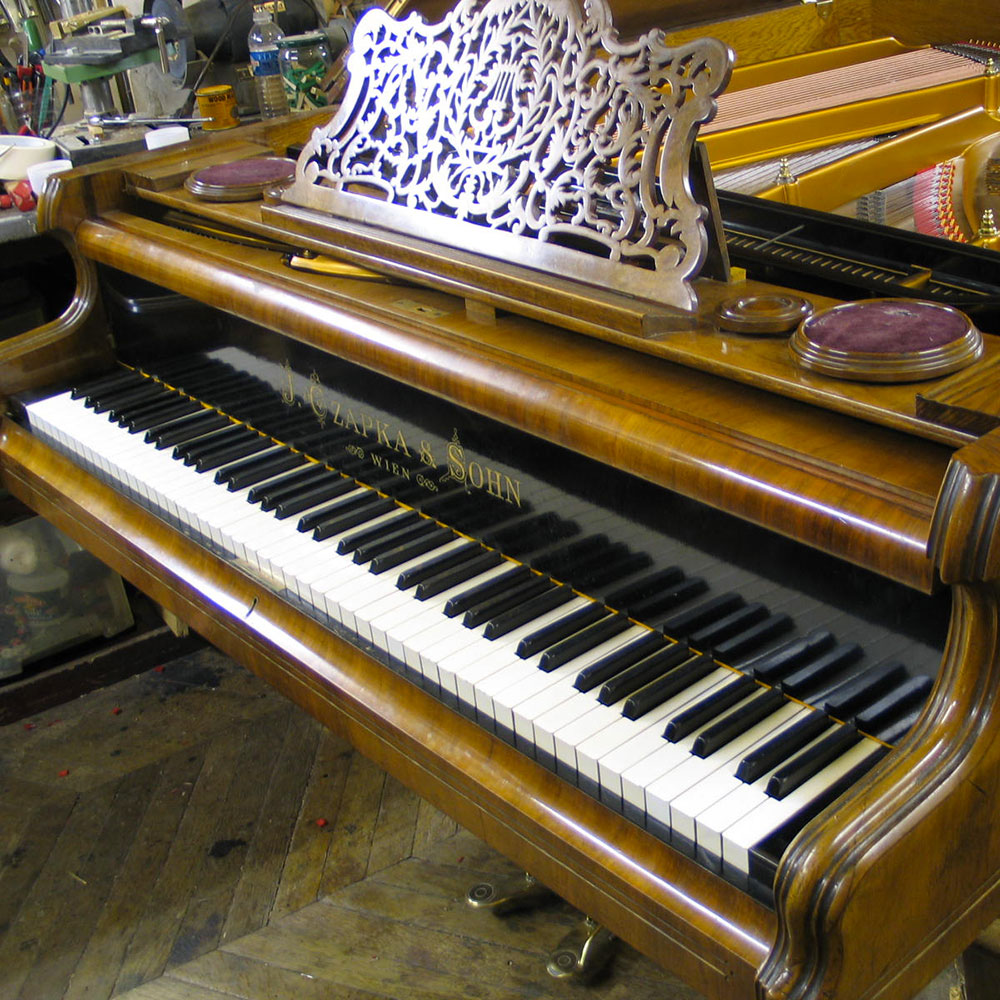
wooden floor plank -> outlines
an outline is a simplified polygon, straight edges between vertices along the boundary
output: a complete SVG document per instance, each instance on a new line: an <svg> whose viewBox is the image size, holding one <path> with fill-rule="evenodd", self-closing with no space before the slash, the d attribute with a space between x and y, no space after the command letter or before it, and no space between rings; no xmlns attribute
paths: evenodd
<svg viewBox="0 0 1000 1000"><path fill-rule="evenodd" d="M390 917L339 906L327 899L269 926L264 933L253 934L226 945L224 951L289 969L307 969L317 978L394 997L406 997L414 984L440 997L461 997L470 981L479 984L481 1000L506 1000L510 997L544 997L552 989L534 956L460 934L444 933L428 934L424 929Z"/></svg>
<svg viewBox="0 0 1000 1000"><path fill-rule="evenodd" d="M354 752L344 740L326 731L320 733L319 744L297 822L294 830L271 912L271 919L279 918L315 901L319 896L328 853L332 840L330 833L335 829Z"/></svg>
<svg viewBox="0 0 1000 1000"><path fill-rule="evenodd" d="M186 808L150 897L146 918L137 930L128 947L116 987L119 992L161 975L192 894L199 888L195 879L197 868L190 860L211 849L218 820L217 803L227 790L244 742L253 735L254 725L247 723L233 727L211 740L205 747L203 765L189 797Z"/></svg>
<svg viewBox="0 0 1000 1000"><path fill-rule="evenodd" d="M111 782L89 795L78 798L33 884L21 901L21 905L0 945L0 996L14 1000L18 995L36 961L45 955L43 944L64 908L80 905L85 897L86 886L79 881L78 870L92 849L101 830L109 807L114 799L117 783Z"/></svg>
<svg viewBox="0 0 1000 1000"><path fill-rule="evenodd" d="M17 914L45 865L77 801L76 793L67 787L51 788L35 783L11 779L0 784L0 824L3 830L3 849L0 855L0 935L10 931Z"/></svg>
<svg viewBox="0 0 1000 1000"><path fill-rule="evenodd" d="M292 833L300 812L301 800L314 761L319 733L309 717L298 711L291 713L278 760L275 765L252 840L249 844L244 862L220 936L222 942L257 930L267 921L275 898L276 889Z"/></svg>
<svg viewBox="0 0 1000 1000"><path fill-rule="evenodd" d="M125 954L137 929L147 921L155 884L170 852L174 837L186 810L188 798L203 765L203 756L185 749L156 766L157 782L131 848L120 869L117 878L66 991L65 1000L89 1000L111 996L120 973Z"/></svg>
<svg viewBox="0 0 1000 1000"><path fill-rule="evenodd" d="M386 774L364 757L353 754L340 810L332 831L326 866L320 888L321 894L327 894L366 876L371 842Z"/></svg>
<svg viewBox="0 0 1000 1000"><path fill-rule="evenodd" d="M543 967L547 951L580 918L564 904L502 920L466 908L467 889L477 881L517 875L519 870L234 665L210 650L82 698L35 730L0 726L0 792L18 815L0 815L0 999L19 1000L363 1000L533 1000L573 989L550 980ZM629 948L615 958L617 974L587 991L596 1000L698 1000ZM57 774L68 761L70 775Z"/></svg>
<svg viewBox="0 0 1000 1000"><path fill-rule="evenodd" d="M244 995L203 987L169 977L162 977L119 996L131 1000L244 1000Z"/></svg>
<svg viewBox="0 0 1000 1000"><path fill-rule="evenodd" d="M373 835L368 864L368 874L374 873L411 856L413 847L415 826L419 810L419 796L393 777L387 777L384 783Z"/></svg>
<svg viewBox="0 0 1000 1000"><path fill-rule="evenodd" d="M292 709L282 709L255 721L253 739L246 741L240 751L227 790L215 803L216 824L210 838L210 846L189 862L197 870L195 877L199 890L189 901L166 963L167 968L187 961L217 946L250 848L259 830L270 784L290 722Z"/></svg>
<svg viewBox="0 0 1000 1000"><path fill-rule="evenodd" d="M40 942L39 955L19 995L20 1000L50 1000L65 993L76 965L85 948L131 845L156 784L158 770L154 764L123 777L116 784L115 794L104 815L104 822L86 854L81 856L72 874L79 886L73 890L74 897L72 905L59 906L59 915Z"/></svg>
<svg viewBox="0 0 1000 1000"><path fill-rule="evenodd" d="M218 950L171 972L168 977L172 982L189 985L193 991L189 1000L218 1000L222 997L238 997L242 1000L389 1000L391 994L361 989L291 969ZM164 996L128 993L118 1000L187 1000L187 994L171 993ZM444 1000L440 994L427 993L418 983L412 983L404 1000ZM207 987L220 992L203 995L200 991Z"/></svg>
<svg viewBox="0 0 1000 1000"><path fill-rule="evenodd" d="M19 739L24 727L18 724L0 729L0 754L18 767L20 777L45 783L54 782L59 771L68 768L71 773L62 781L77 791L100 784L210 738L242 719L254 718L288 704L277 694L210 647L166 664L161 672L153 669L91 694L35 720L28 740Z"/></svg>

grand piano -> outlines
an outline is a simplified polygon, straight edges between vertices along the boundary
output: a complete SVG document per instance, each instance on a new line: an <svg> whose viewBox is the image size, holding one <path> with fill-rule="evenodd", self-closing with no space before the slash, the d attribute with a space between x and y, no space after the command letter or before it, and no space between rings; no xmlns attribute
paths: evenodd
<svg viewBox="0 0 1000 1000"><path fill-rule="evenodd" d="M781 338L722 332L712 318L721 299L775 291L739 274L695 280L699 306L664 329L610 334L586 309L561 323L543 296L512 312L498 290L470 291L451 259L430 276L405 259L368 272L312 266L339 248L313 228L258 201L202 201L184 186L192 172L255 155L294 153L327 116L301 116L83 168L53 179L40 205L39 226L63 239L77 266L78 292L62 318L0 344L0 378L8 409L0 433L0 469L7 488L160 603L545 884L713 999L907 1000L1000 914L998 804L998 422L995 331L985 327L980 358L962 371L913 381L847 381L800 367ZM747 12L727 7L719 24L683 27L696 4L662 10L671 38L716 33L748 61L884 32L893 4L836 1ZM984 6L906 5L910 44L972 36ZM642 13L624 7L618 27L636 31ZM367 254L356 245L340 257L363 267ZM815 309L835 301L809 290ZM573 297L557 280L551 297Z"/></svg>

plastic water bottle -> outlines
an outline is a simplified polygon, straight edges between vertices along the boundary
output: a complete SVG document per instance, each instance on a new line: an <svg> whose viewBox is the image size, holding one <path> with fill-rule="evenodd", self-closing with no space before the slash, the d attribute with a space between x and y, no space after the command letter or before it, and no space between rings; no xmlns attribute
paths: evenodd
<svg viewBox="0 0 1000 1000"><path fill-rule="evenodd" d="M284 37L283 31L273 20L271 11L264 5L254 7L252 26L248 36L248 45L253 76L261 117L268 118L288 114L288 105L279 64L277 42Z"/></svg>

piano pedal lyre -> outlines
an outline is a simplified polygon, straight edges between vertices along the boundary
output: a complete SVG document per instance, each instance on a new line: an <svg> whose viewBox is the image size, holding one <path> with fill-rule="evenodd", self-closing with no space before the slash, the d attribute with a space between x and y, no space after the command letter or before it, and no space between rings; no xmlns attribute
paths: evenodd
<svg viewBox="0 0 1000 1000"><path fill-rule="evenodd" d="M591 918L585 916L578 926L571 930L548 956L546 969L554 978L587 981L594 978L607 967L613 955L615 936ZM472 886L467 894L467 903L475 909L489 910L497 916L548 904L559 897L528 873L494 883L484 882Z"/></svg>

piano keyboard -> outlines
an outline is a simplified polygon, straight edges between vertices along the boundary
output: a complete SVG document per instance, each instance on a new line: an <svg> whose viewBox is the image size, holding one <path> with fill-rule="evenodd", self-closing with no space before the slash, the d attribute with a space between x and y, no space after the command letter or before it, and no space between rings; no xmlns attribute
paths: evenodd
<svg viewBox="0 0 1000 1000"><path fill-rule="evenodd" d="M825 628L803 628L776 593L740 596L676 566L657 566L649 556L592 529L580 538L565 499L556 515L490 503L455 487L427 501L399 472L362 483L350 432L318 427L310 411L290 408L253 378L219 367L177 365L164 381L128 369L23 406L33 432L141 504L376 650L384 661L536 760L743 888L767 899L781 849L795 830L877 761L912 724L932 682L890 658L861 672L862 646Z"/></svg>

